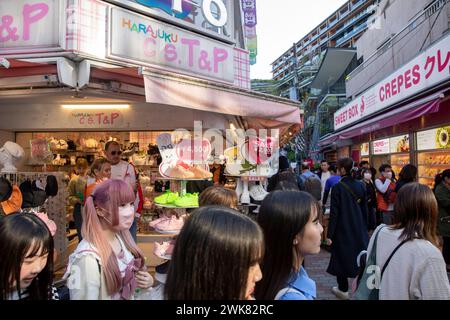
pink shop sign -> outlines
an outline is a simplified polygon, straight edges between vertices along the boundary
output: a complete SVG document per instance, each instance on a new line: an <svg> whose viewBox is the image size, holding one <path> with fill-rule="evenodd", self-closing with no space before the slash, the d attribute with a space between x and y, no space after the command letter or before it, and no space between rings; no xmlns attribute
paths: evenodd
<svg viewBox="0 0 450 320"><path fill-rule="evenodd" d="M406 64L372 87L340 109L334 115L334 129L337 130L351 124L379 111L387 108L391 106L450 79L450 35L447 35Z"/></svg>
<svg viewBox="0 0 450 320"><path fill-rule="evenodd" d="M233 47L179 28L145 17L116 8L112 7L108 39L108 58L136 63L157 68L220 80L234 83L234 70Z"/></svg>
<svg viewBox="0 0 450 320"><path fill-rule="evenodd" d="M30 51L44 51L53 48L59 48L59 29L60 1L56 0L0 0L0 53L10 53L21 52L25 50Z"/></svg>
<svg viewBox="0 0 450 320"><path fill-rule="evenodd" d="M72 125L76 128L115 128L120 127L124 123L124 119L123 114L119 111L104 111L106 112L98 111L93 112L74 112L69 115L70 121Z"/></svg>

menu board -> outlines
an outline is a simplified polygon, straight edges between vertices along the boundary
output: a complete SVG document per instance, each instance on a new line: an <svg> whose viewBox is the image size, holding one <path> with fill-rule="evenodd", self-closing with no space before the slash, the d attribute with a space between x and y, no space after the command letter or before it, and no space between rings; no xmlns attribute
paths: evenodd
<svg viewBox="0 0 450 320"><path fill-rule="evenodd" d="M408 152L410 151L409 136L408 134L404 135L390 138L390 153L395 153Z"/></svg>
<svg viewBox="0 0 450 320"><path fill-rule="evenodd" d="M437 128L429 130L423 131L417 133L417 148L419 151L424 150L439 149L443 149L450 148L450 125L445 127Z"/></svg>
<svg viewBox="0 0 450 320"><path fill-rule="evenodd" d="M373 152L374 155L389 154L390 152L390 139L383 139L381 140L377 140L372 142Z"/></svg>
<svg viewBox="0 0 450 320"><path fill-rule="evenodd" d="M361 156L369 156L369 143L362 143L360 148L361 154L360 152Z"/></svg>

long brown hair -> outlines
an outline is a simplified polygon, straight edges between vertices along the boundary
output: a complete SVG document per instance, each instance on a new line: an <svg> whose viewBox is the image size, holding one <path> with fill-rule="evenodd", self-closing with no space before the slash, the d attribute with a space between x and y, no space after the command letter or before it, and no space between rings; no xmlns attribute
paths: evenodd
<svg viewBox="0 0 450 320"><path fill-rule="evenodd" d="M401 236L405 240L411 240L415 238L427 240L436 246L438 246L438 239L436 231L437 225L438 207L436 199L431 189L425 185L417 183L408 183L398 192L394 208L394 229L404 229Z"/></svg>
<svg viewBox="0 0 450 320"><path fill-rule="evenodd" d="M223 187L216 186L212 186L207 188L200 194L199 199L199 206L202 207L208 205L218 205L233 208L233 209L237 208L238 202L236 191L227 189Z"/></svg>

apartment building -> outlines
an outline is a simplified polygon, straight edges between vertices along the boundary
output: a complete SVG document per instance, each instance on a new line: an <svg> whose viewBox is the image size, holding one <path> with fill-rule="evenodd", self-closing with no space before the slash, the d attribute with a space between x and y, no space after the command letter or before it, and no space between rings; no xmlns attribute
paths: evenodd
<svg viewBox="0 0 450 320"><path fill-rule="evenodd" d="M310 78L317 71L320 60L320 56L330 47L336 47L347 48L354 47L355 43L366 29L368 25L367 20L375 11L377 6L378 0L350 0L332 14L285 52L272 63L273 80L283 81L293 77L295 66L300 76L307 75L301 78Z"/></svg>
<svg viewBox="0 0 450 320"><path fill-rule="evenodd" d="M351 156L355 161L368 160L375 169L383 163L389 163L397 175L405 164L411 163L418 167L419 182L433 187L435 175L449 167L450 159L450 0L382 0L377 11L375 26L366 32L356 43L358 58L363 62L348 75L346 81L346 92L349 102L334 113L333 122L334 129L332 133L322 137L317 144L322 155L333 154L339 158Z"/></svg>

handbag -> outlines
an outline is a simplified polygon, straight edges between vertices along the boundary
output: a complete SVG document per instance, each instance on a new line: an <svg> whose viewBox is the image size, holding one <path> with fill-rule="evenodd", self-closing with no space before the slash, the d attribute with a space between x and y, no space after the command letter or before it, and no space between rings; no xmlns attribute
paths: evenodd
<svg viewBox="0 0 450 320"><path fill-rule="evenodd" d="M383 274L390 261L398 249L409 240L404 240L398 245L396 247L390 255L384 265L380 274L380 268L376 262L376 256L377 244L378 236L380 232L384 227L380 228L375 236L372 249L368 258L362 274L358 275L359 283L354 296L356 300L379 300L379 290Z"/></svg>

